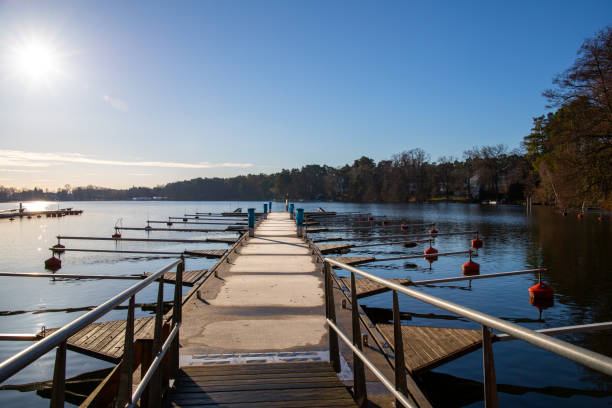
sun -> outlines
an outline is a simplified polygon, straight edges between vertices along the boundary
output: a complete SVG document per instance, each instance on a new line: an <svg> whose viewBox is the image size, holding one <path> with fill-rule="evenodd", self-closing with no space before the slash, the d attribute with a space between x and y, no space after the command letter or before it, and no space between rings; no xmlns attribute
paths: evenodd
<svg viewBox="0 0 612 408"><path fill-rule="evenodd" d="M30 36L32 37L24 38L12 45L10 55L13 76L20 78L32 84L42 82L49 84L62 75L62 55L53 42L42 38Z"/></svg>

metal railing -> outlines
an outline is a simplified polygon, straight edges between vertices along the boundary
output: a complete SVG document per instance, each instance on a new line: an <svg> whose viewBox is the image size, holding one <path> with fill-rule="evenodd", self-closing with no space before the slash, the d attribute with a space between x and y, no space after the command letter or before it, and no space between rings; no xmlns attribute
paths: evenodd
<svg viewBox="0 0 612 408"><path fill-rule="evenodd" d="M333 366L339 368L338 335L348 344L348 338L336 327L331 265L341 268L351 273L351 285L353 342L349 347L353 350L354 392L358 404L362 407L367 399L365 383L364 362L371 368L371 364L360 351L362 350L362 338L360 334L358 303L355 284L355 274L389 288L393 293L393 310L395 365L395 390L390 390L396 397L396 405L412 407L412 403L397 396L396 391L408 397L405 369L397 369L404 366L404 351L397 294L401 293L481 324L482 328L482 342L484 375L485 407L497 407L498 403L492 345L496 337L506 340L512 338L522 340L537 347L551 352L605 374L612 375L612 358L569 343L486 314L395 283L341 262L326 258L325 273L326 316L329 325L330 359ZM594 326L595 329L603 329L611 327L608 323ZM570 332L569 330L550 330L550 334ZM494 329L506 334L496 335L489 329ZM587 327L578 326L577 331L589 330ZM381 382L389 388L389 380ZM382 374L373 371L378 378Z"/></svg>
<svg viewBox="0 0 612 408"><path fill-rule="evenodd" d="M120 293L36 343L28 347L0 364L0 382L4 381L48 352L57 347L56 351L51 400L51 407L63 407L65 397L66 347L70 337L129 299L126 323L123 360L118 365L120 377L119 387L116 397L116 403L120 406L135 403L134 397L141 397L145 388L148 388L148 401L160 401L164 389L163 384L178 374L178 362L179 342L178 331L182 317L182 277L185 267L184 257L180 258ZM151 356L155 356L141 382L136 392L132 395L132 380L135 367L134 360L134 319L135 295L157 279L159 281ZM171 329L163 345L163 275L176 267L176 278ZM160 364L165 357L163 369L159 370ZM141 370L145 364L141 361ZM170 355L166 354L170 349Z"/></svg>

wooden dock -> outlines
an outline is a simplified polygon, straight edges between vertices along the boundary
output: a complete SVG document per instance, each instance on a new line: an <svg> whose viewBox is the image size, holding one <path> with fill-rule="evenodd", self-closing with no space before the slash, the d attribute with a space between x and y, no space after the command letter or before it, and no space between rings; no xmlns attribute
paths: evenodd
<svg viewBox="0 0 612 408"><path fill-rule="evenodd" d="M174 387L166 398L166 407L198 406L253 407L357 407L351 395L327 362L312 363L249 364L237 365L209 366L183 366Z"/></svg>
<svg viewBox="0 0 612 408"><path fill-rule="evenodd" d="M404 349L406 369L413 374L433 369L440 365L458 358L481 347L482 343L482 330L418 326L401 326ZM393 324L377 324L376 326L395 351Z"/></svg>
<svg viewBox="0 0 612 408"><path fill-rule="evenodd" d="M389 291L387 287L375 282L368 279L363 279L359 278L355 279L355 283L357 298L362 298ZM390 281L402 285L410 285L412 281L409 279L387 279ZM349 292L351 287L351 278L340 278L346 287Z"/></svg>
<svg viewBox="0 0 612 408"><path fill-rule="evenodd" d="M125 337L126 320L120 320L118 321L113 321L92 323L80 331L69 338L67 342L67 348L76 352L114 363L118 363L122 359ZM153 339L154 317L134 318L134 340L143 339ZM59 329L56 328L43 330L39 334L41 338L49 335Z"/></svg>
<svg viewBox="0 0 612 408"><path fill-rule="evenodd" d="M350 251L350 249L355 245L353 244L318 244L317 246L321 252L322 254L337 253L346 253Z"/></svg>
<svg viewBox="0 0 612 408"><path fill-rule="evenodd" d="M208 271L207 268L202 270L197 270L187 271L183 272L182 283L185 286L193 286L199 279L205 275ZM164 274L164 282L174 284L176 283L176 272L168 272ZM143 279L151 274L145 273L143 275Z"/></svg>
<svg viewBox="0 0 612 408"><path fill-rule="evenodd" d="M342 262L348 265L358 265L374 261L377 259L374 257L331 257L329 258L340 262Z"/></svg>
<svg viewBox="0 0 612 408"><path fill-rule="evenodd" d="M185 255L209 258L220 258L228 251L221 249L219 250L185 250L184 253Z"/></svg>

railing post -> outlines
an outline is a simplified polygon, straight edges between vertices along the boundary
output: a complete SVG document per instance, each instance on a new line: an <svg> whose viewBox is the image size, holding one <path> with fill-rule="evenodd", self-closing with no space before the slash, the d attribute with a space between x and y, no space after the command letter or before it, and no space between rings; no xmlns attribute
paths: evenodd
<svg viewBox="0 0 612 408"><path fill-rule="evenodd" d="M483 359L484 381L485 408L498 408L498 400L496 380L493 352L492 348L491 333L487 327L483 325L482 328L482 339Z"/></svg>
<svg viewBox="0 0 612 408"><path fill-rule="evenodd" d="M181 262L177 267L173 309L172 328L181 323L182 319L182 278L185 267L185 262L184 257L181 257ZM179 367L179 331L173 341L171 350L170 351L170 378L177 378Z"/></svg>
<svg viewBox="0 0 612 408"><path fill-rule="evenodd" d="M50 406L52 408L57 408L64 407L65 395L65 384L66 362L66 340L65 340L59 344L56 350L56 356L54 368L52 391Z"/></svg>
<svg viewBox="0 0 612 408"><path fill-rule="evenodd" d="M119 390L117 399L118 405L122 407L132 402L132 385L134 358L134 318L135 296L131 296L129 302L124 340L124 350L120 378Z"/></svg>
<svg viewBox="0 0 612 408"><path fill-rule="evenodd" d="M249 233L249 237L254 237L255 216L255 209L253 208L249 208L248 211L248 223Z"/></svg>
<svg viewBox="0 0 612 408"><path fill-rule="evenodd" d="M297 231L297 236L301 238L304 234L304 228L303 224L304 220L304 211L301 207L297 209L296 221Z"/></svg>
<svg viewBox="0 0 612 408"><path fill-rule="evenodd" d="M368 403L367 400L366 381L365 376L364 364L356 353L353 353L354 391L354 396L358 406L360 407L366 407ZM362 350L361 332L359 314L359 306L357 300L355 278L355 274L351 271L351 285L352 319L352 326L353 344L360 350Z"/></svg>
<svg viewBox="0 0 612 408"><path fill-rule="evenodd" d="M394 368L395 374L395 389L407 397L409 395L406 378L404 349L403 344L403 337L401 327L400 312L397 292L393 289L393 312L394 334L394 344L395 364ZM396 399L396 407L403 407L400 401Z"/></svg>
<svg viewBox="0 0 612 408"><path fill-rule="evenodd" d="M160 351L163 343L162 321L163 317L163 295L164 275L162 274L159 281L154 331L153 345L151 355L153 360ZM162 390L161 371L161 364L153 375L147 388L149 399L148 398L149 407L161 407Z"/></svg>
<svg viewBox="0 0 612 408"><path fill-rule="evenodd" d="M331 274L331 266L324 261L326 299L326 317L336 325L335 305L333 282ZM328 328L330 362L335 372L340 373L341 369L339 351L338 336L334 329Z"/></svg>

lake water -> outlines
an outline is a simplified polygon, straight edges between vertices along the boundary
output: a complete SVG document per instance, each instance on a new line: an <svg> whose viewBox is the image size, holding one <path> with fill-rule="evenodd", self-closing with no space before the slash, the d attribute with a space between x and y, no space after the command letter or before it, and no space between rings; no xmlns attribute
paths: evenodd
<svg viewBox="0 0 612 408"><path fill-rule="evenodd" d="M397 204L299 203L307 211L322 207L329 211L357 211L404 218L410 223L435 222L440 233L478 229L485 244L475 261L481 264L481 274L545 267L549 268L542 279L555 288L555 305L542 311L541 320L538 309L529 303L528 288L537 282L537 276L523 275L474 281L471 287L462 282L418 289L425 292L534 329L608 321L612 320L611 300L612 286L612 227L609 218L600 223L593 214L580 220L573 216L564 217L546 208L535 207L529 216L522 207L441 203L435 204ZM147 219L165 220L170 216L181 216L185 213L230 211L236 208L261 207L260 202L87 202L61 203L62 208L84 209L83 215L53 218L1 220L0 272L44 272L43 262L51 255L48 248L56 243L55 235L110 236L118 219L124 227L143 227ZM494 343L497 382L500 386L500 405L534 407L562 406L610 406L612 402L611 378L519 341ZM0 311L27 311L20 314L0 316L0 332L33 333L44 327L60 327L86 312L34 312L46 309L97 305L131 285L134 281L96 280L53 281L49 279L0 277ZM127 274L151 272L171 262L173 258L76 252L63 254L61 274ZM387 278L409 278L417 280L459 276L466 255L439 257L431 268L426 260L395 261L359 266L365 270ZM400 296L401 311L413 314L404 324L466 328L480 328L475 324L405 296ZM187 248L228 248L225 244L146 243L119 243L100 241L65 241L66 247L136 250L182 251ZM434 370L438 375L446 374L477 382L482 382L482 353L478 350ZM50 353L5 382L18 384L52 379L54 353ZM612 355L610 332L592 332L557 337L607 355ZM48 406L48 401L31 392L5 391L0 391L0 406ZM70 351L68 352L67 377L111 365ZM399 244L355 249L348 255L355 256L422 253L423 247L405 248ZM434 246L441 252L468 250L472 236L456 235L437 238ZM390 308L391 294L384 293L360 300L366 307ZM27 346L25 342L1 342L0 358L5 359ZM206 238L207 233L150 232L150 237ZM482 402L460 392L449 406L482 406ZM445 376L427 376L424 381L441 395L452 392L440 383ZM209 268L216 260L188 258L187 270ZM150 286L137 296L137 303L155 302L156 286ZM102 320L124 319L126 311L121 310L108 313ZM123 231L123 237L147 237L145 231ZM173 286L166 284L165 299L171 301ZM218 232L215 236L238 237L234 233ZM42 203L39 207L58 208L56 203ZM429 227L413 227L414 233L426 231ZM15 204L4 203L0 209L16 208ZM137 318L150 314L137 309ZM274 203L273 210L279 210L284 203ZM341 235L355 236L361 234L357 231ZM480 385L468 382L465 389ZM316 236L340 235L328 232Z"/></svg>

